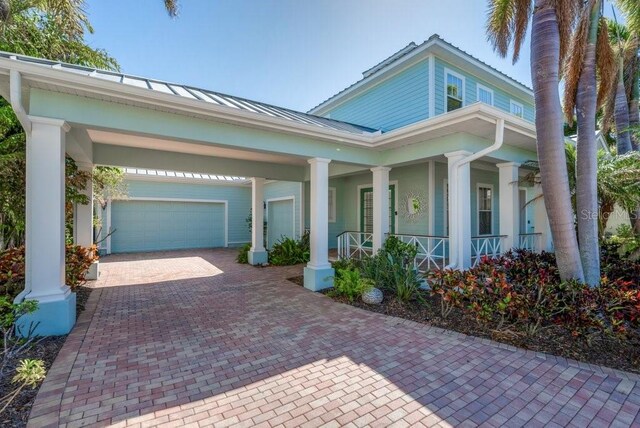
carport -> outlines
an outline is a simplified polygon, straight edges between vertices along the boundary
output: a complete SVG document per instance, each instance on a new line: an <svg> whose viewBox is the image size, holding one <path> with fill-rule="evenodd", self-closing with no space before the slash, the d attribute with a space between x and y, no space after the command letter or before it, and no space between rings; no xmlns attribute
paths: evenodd
<svg viewBox="0 0 640 428"><path fill-rule="evenodd" d="M262 225L262 211L254 208L263 206L263 187L266 179L304 182L311 181L311 260L305 271L305 285L313 291L327 286L332 270L327 258L327 204L315 201L327 201L330 166L341 172L378 166L380 153L369 149L372 130L200 89L9 54L0 54L0 94L11 102L27 134L27 187L26 288L19 298L36 299L40 308L28 321L39 322L37 333L44 335L66 334L75 323L75 296L64 283L64 158L67 153L83 168L105 165L251 177L253 213L251 263L258 264L266 261ZM76 242L81 245L92 245L92 205L78 207L76 214ZM133 250L144 250L144 239L134 223L128 241L119 243ZM199 207L210 214L224 216L224 207L211 203ZM134 211L151 202L137 201L117 209ZM272 210L281 211L288 205L272 201ZM174 209L193 208L174 201ZM157 201L156 213L167 206Z"/></svg>

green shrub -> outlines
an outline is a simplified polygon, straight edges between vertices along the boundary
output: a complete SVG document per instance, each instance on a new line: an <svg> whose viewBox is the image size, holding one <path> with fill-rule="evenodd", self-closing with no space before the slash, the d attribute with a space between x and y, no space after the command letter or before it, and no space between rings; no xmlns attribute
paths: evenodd
<svg viewBox="0 0 640 428"><path fill-rule="evenodd" d="M373 280L377 287L386 291L396 293L398 284L402 287L411 287L414 283L411 278L418 273L411 273L417 252L417 248L413 245L404 243L394 236L389 236L385 241L382 248L375 255L366 257L362 260L361 269L364 276ZM420 282L418 277L418 287Z"/></svg>
<svg viewBox="0 0 640 428"><path fill-rule="evenodd" d="M360 271L356 269L340 269L336 271L336 275L334 278L334 288L333 293L339 296L343 296L349 299L349 301L353 301L361 296L365 292L369 291L373 286L373 281L370 279L362 277Z"/></svg>
<svg viewBox="0 0 640 428"><path fill-rule="evenodd" d="M0 294L14 298L24 289L25 273L25 248L23 246L6 250L0 253ZM67 245L65 249L65 271L66 275L65 279L66 283L73 291L86 281L85 277L88 269L94 261L98 260L97 249L95 246L89 248L73 245Z"/></svg>
<svg viewBox="0 0 640 428"><path fill-rule="evenodd" d="M43 360L27 359L22 359L16 369L16 373L12 379L12 384L17 385L15 389L0 399L0 405L3 405L0 409L0 414L6 410L10 404L20 393L25 387L34 389L37 385L44 380L46 373Z"/></svg>
<svg viewBox="0 0 640 428"><path fill-rule="evenodd" d="M284 237L274 244L269 252L269 262L271 265L280 266L292 265L309 262L310 256L310 251L309 236L306 232L300 240L296 240L288 237Z"/></svg>
<svg viewBox="0 0 640 428"><path fill-rule="evenodd" d="M248 255L252 245L251 243L248 243L241 246L238 251L238 255L236 257L236 262L242 264L249 264Z"/></svg>

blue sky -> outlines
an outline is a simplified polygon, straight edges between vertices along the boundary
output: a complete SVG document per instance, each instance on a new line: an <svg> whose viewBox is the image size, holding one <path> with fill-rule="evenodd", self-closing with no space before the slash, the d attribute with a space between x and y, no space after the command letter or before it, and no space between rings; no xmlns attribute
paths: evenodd
<svg viewBox="0 0 640 428"><path fill-rule="evenodd" d="M172 20L165 13L162 0L87 0L87 10L96 33L87 38L91 46L105 49L120 62L123 72L196 86L305 111L361 78L362 72L413 41L420 43L434 33L525 84L530 85L528 39L518 63L512 65L510 59L501 59L494 53L485 36L486 0L181 0L180 17Z"/></svg>

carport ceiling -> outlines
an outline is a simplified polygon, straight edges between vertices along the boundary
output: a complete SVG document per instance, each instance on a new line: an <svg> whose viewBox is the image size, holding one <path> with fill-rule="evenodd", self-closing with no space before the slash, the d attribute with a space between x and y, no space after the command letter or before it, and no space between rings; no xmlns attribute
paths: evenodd
<svg viewBox="0 0 640 428"><path fill-rule="evenodd" d="M307 166L307 162L304 158L293 156L286 156L269 153L224 148L206 144L189 143L178 141L136 135L132 135L93 129L88 129L87 132L92 142L96 143L149 149L173 152L233 159L266 162L287 165Z"/></svg>

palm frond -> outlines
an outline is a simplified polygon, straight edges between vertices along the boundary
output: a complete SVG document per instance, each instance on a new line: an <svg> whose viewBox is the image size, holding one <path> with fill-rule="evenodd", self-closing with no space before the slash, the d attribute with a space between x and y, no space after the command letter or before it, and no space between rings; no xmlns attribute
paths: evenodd
<svg viewBox="0 0 640 428"><path fill-rule="evenodd" d="M516 9L514 0L489 0L489 7L487 21L487 38L498 54L502 57L506 57L513 37L512 31L515 24Z"/></svg>
<svg viewBox="0 0 640 428"><path fill-rule="evenodd" d="M600 20L597 44L596 49L597 53L596 64L599 82L597 100L597 106L603 106L607 101L607 97L609 97L616 78L616 72L617 64L614 52L609 41L609 29L606 18L601 18Z"/></svg>
<svg viewBox="0 0 640 428"><path fill-rule="evenodd" d="M560 44L560 63L563 64L568 52L572 37L571 36L573 30L576 22L580 15L583 7L583 0L553 0L555 7L558 24Z"/></svg>
<svg viewBox="0 0 640 428"><path fill-rule="evenodd" d="M170 17L176 17L178 14L178 0L164 0L164 5L166 10Z"/></svg>
<svg viewBox="0 0 640 428"><path fill-rule="evenodd" d="M589 32L591 21L591 11L594 4L595 0L589 0L586 4L580 16L576 29L573 33L571 41L571 48L564 64L563 73L565 84L563 108L566 120L569 124L573 123L574 112L576 101L578 85L584 65L584 59L588 42Z"/></svg>
<svg viewBox="0 0 640 428"><path fill-rule="evenodd" d="M629 30L636 33L636 34L640 34L640 5L638 0L616 0L615 2L618 7L623 13L625 17Z"/></svg>
<svg viewBox="0 0 640 428"><path fill-rule="evenodd" d="M525 38L528 25L533 10L532 7L532 0L515 0L515 17L513 29L513 57L512 62L515 64L519 58L520 50Z"/></svg>

